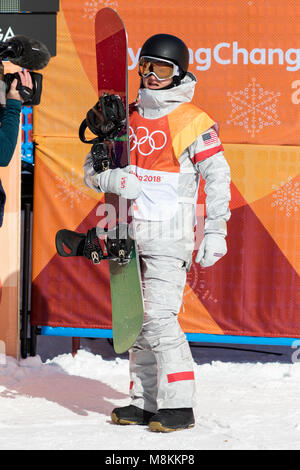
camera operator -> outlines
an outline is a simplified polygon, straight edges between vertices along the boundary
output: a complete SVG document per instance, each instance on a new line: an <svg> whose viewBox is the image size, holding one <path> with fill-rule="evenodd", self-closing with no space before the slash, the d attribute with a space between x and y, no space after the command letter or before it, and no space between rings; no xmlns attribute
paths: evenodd
<svg viewBox="0 0 300 470"><path fill-rule="evenodd" d="M20 118L21 108L23 101L17 88L18 80L14 79L8 92L6 98L6 106L0 108L0 121L1 125L0 130L0 167L4 167L8 165L14 153L18 137ZM31 76L28 70L24 70L17 73L19 74L22 86L32 90L33 85ZM0 226L2 225L5 201L6 197L0 179Z"/></svg>
<svg viewBox="0 0 300 470"><path fill-rule="evenodd" d="M8 92L6 98L6 106L0 109L0 120L1 124L0 131L0 166L7 166L12 158L16 144L18 135L21 107L23 101L17 89L17 79L14 79ZM32 89L32 81L30 73L26 70L19 72L22 85Z"/></svg>

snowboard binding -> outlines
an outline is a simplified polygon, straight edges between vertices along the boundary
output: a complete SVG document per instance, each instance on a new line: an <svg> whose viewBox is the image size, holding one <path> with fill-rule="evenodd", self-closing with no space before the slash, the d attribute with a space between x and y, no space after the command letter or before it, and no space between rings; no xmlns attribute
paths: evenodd
<svg viewBox="0 0 300 470"><path fill-rule="evenodd" d="M85 118L82 122L79 129L79 136L81 141L85 143L93 143L91 151L93 167L96 173L100 173L107 170L118 166L115 144L115 140L121 132L125 129L126 121L126 115L123 102L119 95L103 93L93 108L88 111ZM87 128L98 137L87 141L85 134Z"/></svg>
<svg viewBox="0 0 300 470"><path fill-rule="evenodd" d="M116 167L116 161L117 159L114 145L108 145L110 143L98 142L93 144L91 151L92 160L93 168L96 173L100 173L109 169Z"/></svg>
<svg viewBox="0 0 300 470"><path fill-rule="evenodd" d="M82 256L90 260L95 264L99 264L101 260L110 260L117 261L119 265L124 265L130 261L133 248L133 241L129 234L128 225L124 224L120 224L111 230L104 229L102 232L95 227L91 229L86 233L81 233L64 229L57 232L56 237L56 249L58 254L63 257Z"/></svg>
<svg viewBox="0 0 300 470"><path fill-rule="evenodd" d="M85 118L82 122L79 129L79 137L82 142L92 144L91 152L93 168L97 174L112 168L118 167L117 149L115 144L119 134L126 129L126 114L123 102L119 95L103 93L93 108L88 111ZM95 227L91 229L86 233L80 233L64 229L58 231L56 235L56 249L58 254L63 257L83 256L90 260L95 264L99 264L101 260L107 259L117 261L120 265L125 264L130 261L133 248L133 242L128 232L128 226L125 224L120 224L111 230L105 230L101 232ZM85 135L87 128L98 137L88 140Z"/></svg>
<svg viewBox="0 0 300 470"><path fill-rule="evenodd" d="M103 93L95 105L87 112L86 117L82 122L79 129L79 136L81 141L85 143L96 143L106 141L113 141L125 127L126 121L126 115L123 102L119 95ZM97 137L88 141L85 136L85 132L87 128Z"/></svg>

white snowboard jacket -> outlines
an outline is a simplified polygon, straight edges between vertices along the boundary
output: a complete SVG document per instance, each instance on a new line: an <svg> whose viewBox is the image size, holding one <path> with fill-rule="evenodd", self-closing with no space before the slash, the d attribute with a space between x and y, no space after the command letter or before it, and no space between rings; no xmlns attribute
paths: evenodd
<svg viewBox="0 0 300 470"><path fill-rule="evenodd" d="M135 200L132 206L143 209L135 211L135 220L136 236L140 254L172 256L190 262L195 240L194 232L196 208L200 178L205 179L206 207L206 217L204 227L204 234L211 233L227 235L226 223L230 217L229 205L230 195L230 171L229 166L223 154L223 148L218 136L217 125L209 118L207 122L211 121L212 125L194 139L177 157L179 163L178 168L170 172L148 171L139 167L138 159L134 158L136 164L132 168L132 172L136 174L142 183L142 195ZM162 130L159 126L163 118L178 109L180 114L182 108L177 108L185 103L190 103L193 97L196 83L196 78L191 73L187 73L181 84L171 89L153 90L141 88L134 108L142 119L137 119L139 127L132 128L130 119L131 143L132 153L137 151L137 145L142 155L151 160L150 152L152 148L159 149L167 142ZM90 154L89 153L84 164L85 178L85 184L99 192L99 188L94 186L90 177L93 173ZM164 191L156 191L160 184L150 184L149 182L162 182L160 175L166 175ZM147 120L154 129L150 134L146 128ZM183 112L181 127L185 127L184 116ZM199 207L197 213L202 212ZM148 148L144 145L148 142Z"/></svg>

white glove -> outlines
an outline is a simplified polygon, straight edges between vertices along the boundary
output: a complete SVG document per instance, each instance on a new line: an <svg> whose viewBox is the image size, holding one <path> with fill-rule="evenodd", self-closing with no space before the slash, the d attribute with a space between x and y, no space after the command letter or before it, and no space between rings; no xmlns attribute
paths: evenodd
<svg viewBox="0 0 300 470"><path fill-rule="evenodd" d="M114 193L124 198L129 199L136 199L140 195L141 191L141 184L139 180L135 175L130 173L130 166L123 168L118 168L104 171L98 175L98 181L99 187L102 192L109 193Z"/></svg>
<svg viewBox="0 0 300 470"><path fill-rule="evenodd" d="M227 245L224 236L217 234L209 233L211 234L206 234L200 245L195 261L203 267L208 267L213 265L227 253Z"/></svg>

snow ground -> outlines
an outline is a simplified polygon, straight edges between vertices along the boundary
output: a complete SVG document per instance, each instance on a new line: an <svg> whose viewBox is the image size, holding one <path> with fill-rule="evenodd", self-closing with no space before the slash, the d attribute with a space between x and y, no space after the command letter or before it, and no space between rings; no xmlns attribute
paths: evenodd
<svg viewBox="0 0 300 470"><path fill-rule="evenodd" d="M147 427L114 425L110 418L111 408L128 404L128 355L117 356L106 340L81 340L82 347L74 358L71 353L71 338L39 337L38 356L18 361L8 356L5 365L0 366L0 450L51 450L138 450L142 449L159 450L267 450L300 449L300 364L293 348L255 347L263 352L243 351L241 346L223 349L215 345L191 345L194 358L198 400L195 410L196 426L192 429L168 434L152 433Z"/></svg>

